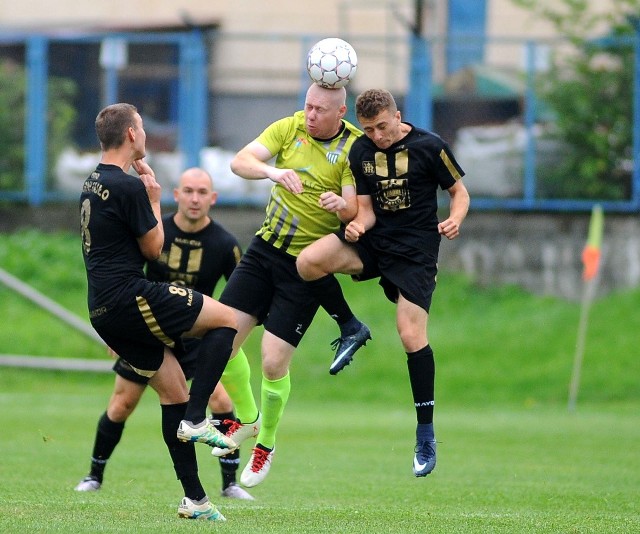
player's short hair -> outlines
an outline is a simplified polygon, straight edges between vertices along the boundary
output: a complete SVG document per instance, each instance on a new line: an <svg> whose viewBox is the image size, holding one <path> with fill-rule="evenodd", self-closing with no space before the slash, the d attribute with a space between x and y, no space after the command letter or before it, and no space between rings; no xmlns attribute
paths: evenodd
<svg viewBox="0 0 640 534"><path fill-rule="evenodd" d="M101 145L102 150L106 150L118 148L124 143L127 130L130 127L134 127L134 117L137 112L137 108L134 105L126 103L117 103L108 106L101 110L96 118L95 125L96 133Z"/></svg>
<svg viewBox="0 0 640 534"><path fill-rule="evenodd" d="M367 119L373 118L383 111L388 110L392 113L397 112L397 105L393 96L389 91L382 89L370 89L363 92L356 98L355 105L356 116Z"/></svg>

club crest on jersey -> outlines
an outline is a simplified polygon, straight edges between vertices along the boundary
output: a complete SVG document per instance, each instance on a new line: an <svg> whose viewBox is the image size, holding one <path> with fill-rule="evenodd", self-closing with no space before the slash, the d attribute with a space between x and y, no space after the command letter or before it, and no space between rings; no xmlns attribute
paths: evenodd
<svg viewBox="0 0 640 534"><path fill-rule="evenodd" d="M336 152L327 152L326 157L327 161L332 164L335 164L338 160L340 153Z"/></svg>
<svg viewBox="0 0 640 534"><path fill-rule="evenodd" d="M375 174L375 163L371 161L363 161L362 164L362 169L364 174L369 176Z"/></svg>
<svg viewBox="0 0 640 534"><path fill-rule="evenodd" d="M308 142L305 138L301 137L298 137L295 142L295 147L297 148L301 146L301 145L305 145L309 143Z"/></svg>
<svg viewBox="0 0 640 534"><path fill-rule="evenodd" d="M408 181L405 179L390 179L377 182L376 198L378 203L383 210L392 211L409 208L411 205Z"/></svg>

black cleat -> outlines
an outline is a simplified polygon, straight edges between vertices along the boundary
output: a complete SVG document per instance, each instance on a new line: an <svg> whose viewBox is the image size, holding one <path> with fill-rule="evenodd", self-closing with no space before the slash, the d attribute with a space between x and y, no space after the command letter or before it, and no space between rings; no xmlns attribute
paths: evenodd
<svg viewBox="0 0 640 534"><path fill-rule="evenodd" d="M372 339L369 328L362 322L360 328L355 334L341 337L333 341L331 345L336 351L336 355L330 367L329 371L331 375L335 375L350 363L356 351L360 348L365 345L368 340Z"/></svg>

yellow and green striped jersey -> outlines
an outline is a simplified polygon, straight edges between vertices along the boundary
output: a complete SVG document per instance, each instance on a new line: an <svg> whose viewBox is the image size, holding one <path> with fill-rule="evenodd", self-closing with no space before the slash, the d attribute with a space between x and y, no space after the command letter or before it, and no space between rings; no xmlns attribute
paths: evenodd
<svg viewBox="0 0 640 534"><path fill-rule="evenodd" d="M265 129L257 140L273 154L277 154L275 167L295 170L299 176L304 187L304 192L300 194L292 194L279 184L274 184L266 210L266 219L256 234L275 247L295 257L307 246L321 237L339 229L340 222L336 214L324 210L319 204L319 196L325 192L332 191L340 195L343 186L354 185L354 179L349 166L348 154L352 144L363 133L347 121L343 121L344 127L333 139L322 141L313 138L306 132L304 112L299 110L294 115L275 122Z"/></svg>

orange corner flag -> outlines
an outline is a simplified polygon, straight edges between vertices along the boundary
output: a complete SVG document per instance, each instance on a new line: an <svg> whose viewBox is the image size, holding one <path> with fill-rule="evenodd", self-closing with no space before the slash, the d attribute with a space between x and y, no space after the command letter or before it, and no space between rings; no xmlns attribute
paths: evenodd
<svg viewBox="0 0 640 534"><path fill-rule="evenodd" d="M602 209L600 205L594 205L592 211L590 222L587 242L582 253L582 260L584 267L582 279L586 281L592 280L597 275L599 267L601 254L601 247L604 223L604 218Z"/></svg>

